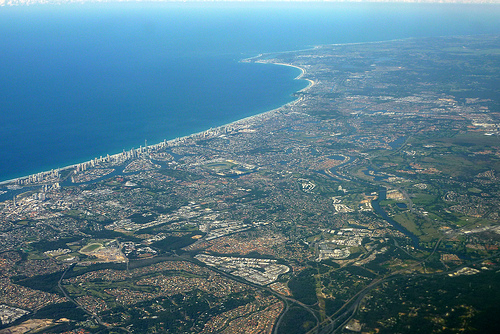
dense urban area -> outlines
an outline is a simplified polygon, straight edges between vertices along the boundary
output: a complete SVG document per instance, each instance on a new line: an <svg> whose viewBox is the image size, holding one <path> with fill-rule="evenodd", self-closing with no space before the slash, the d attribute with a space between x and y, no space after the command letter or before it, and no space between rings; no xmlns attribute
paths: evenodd
<svg viewBox="0 0 500 334"><path fill-rule="evenodd" d="M300 78L311 84L297 93L295 101L278 109L205 132L128 151L57 170L0 183L0 333L399 333L489 333L499 326L500 270L499 261L500 227L500 35L413 39L376 43L322 46L302 51L261 55L243 61L296 66L303 70Z"/></svg>

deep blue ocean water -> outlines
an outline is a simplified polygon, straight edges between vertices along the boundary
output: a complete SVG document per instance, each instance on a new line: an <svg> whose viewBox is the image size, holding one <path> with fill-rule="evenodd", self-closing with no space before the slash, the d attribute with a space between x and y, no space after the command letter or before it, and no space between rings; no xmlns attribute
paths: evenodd
<svg viewBox="0 0 500 334"><path fill-rule="evenodd" d="M101 155L116 153L144 144L145 139L150 144L200 131L272 109L292 100L292 93L306 86L306 81L293 80L301 71L282 66L240 63L240 59L261 53L301 49L322 44L364 42L427 36L500 33L500 5L482 5L319 3L314 4L280 3L98 3L94 4L48 5L0 8L0 181L88 160Z"/></svg>

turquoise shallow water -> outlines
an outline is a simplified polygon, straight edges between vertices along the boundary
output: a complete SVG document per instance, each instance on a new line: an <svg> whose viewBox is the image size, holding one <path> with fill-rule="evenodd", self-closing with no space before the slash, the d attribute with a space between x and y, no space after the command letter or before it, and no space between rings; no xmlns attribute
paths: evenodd
<svg viewBox="0 0 500 334"><path fill-rule="evenodd" d="M0 7L0 181L87 160L94 157L137 147L147 141L153 143L199 131L272 109L292 100L292 93L306 86L307 82L293 80L301 71L281 66L239 63L240 59L264 52L300 49L320 44L362 42L412 37L469 34L500 33L500 6L399 4L273 4L105 3L56 6Z"/></svg>

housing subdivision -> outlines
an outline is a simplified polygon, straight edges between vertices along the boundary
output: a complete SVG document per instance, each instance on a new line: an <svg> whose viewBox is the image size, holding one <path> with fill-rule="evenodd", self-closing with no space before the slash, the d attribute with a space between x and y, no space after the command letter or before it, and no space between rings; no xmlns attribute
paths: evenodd
<svg viewBox="0 0 500 334"><path fill-rule="evenodd" d="M253 283L261 285L266 285L272 283L278 279L279 275L287 273L290 269L286 265L278 264L277 260L234 257L220 257L203 254L199 254L194 257L209 266L215 267L220 270L242 278Z"/></svg>

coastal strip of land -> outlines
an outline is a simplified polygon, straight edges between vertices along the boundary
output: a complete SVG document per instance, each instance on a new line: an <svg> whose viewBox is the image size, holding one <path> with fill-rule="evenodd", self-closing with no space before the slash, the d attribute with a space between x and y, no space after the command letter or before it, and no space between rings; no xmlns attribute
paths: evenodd
<svg viewBox="0 0 500 334"><path fill-rule="evenodd" d="M199 132L184 136L162 141L163 142L148 145L147 149L154 150L163 149L185 141L191 139L206 136L209 134L216 134L227 131L227 129L236 129L246 127L265 118L269 113L277 112L282 108L296 104L302 98L298 97L297 99L277 108L265 112L250 116L225 124ZM3 186L15 184L19 185L26 181L40 176L42 181L30 182L25 185L41 184L45 183L44 175L51 174L58 174L64 171L73 170L83 165L90 165L94 161L103 161L102 157L89 160L50 170L6 180L0 182L0 186ZM291 67L299 69L302 72L294 80L305 80L309 82L308 86L297 92L303 92L309 89L314 85L314 81L310 79L302 79L305 73L305 69L295 65L283 63L272 63L272 64ZM126 157L125 152L107 155L106 159L109 161L122 161ZM127 152L133 155L133 151L140 153L146 148L140 147ZM247 62L254 58L247 58L242 62ZM257 61L255 62L265 64L265 61ZM50 178L50 182L55 182L54 178Z"/></svg>

